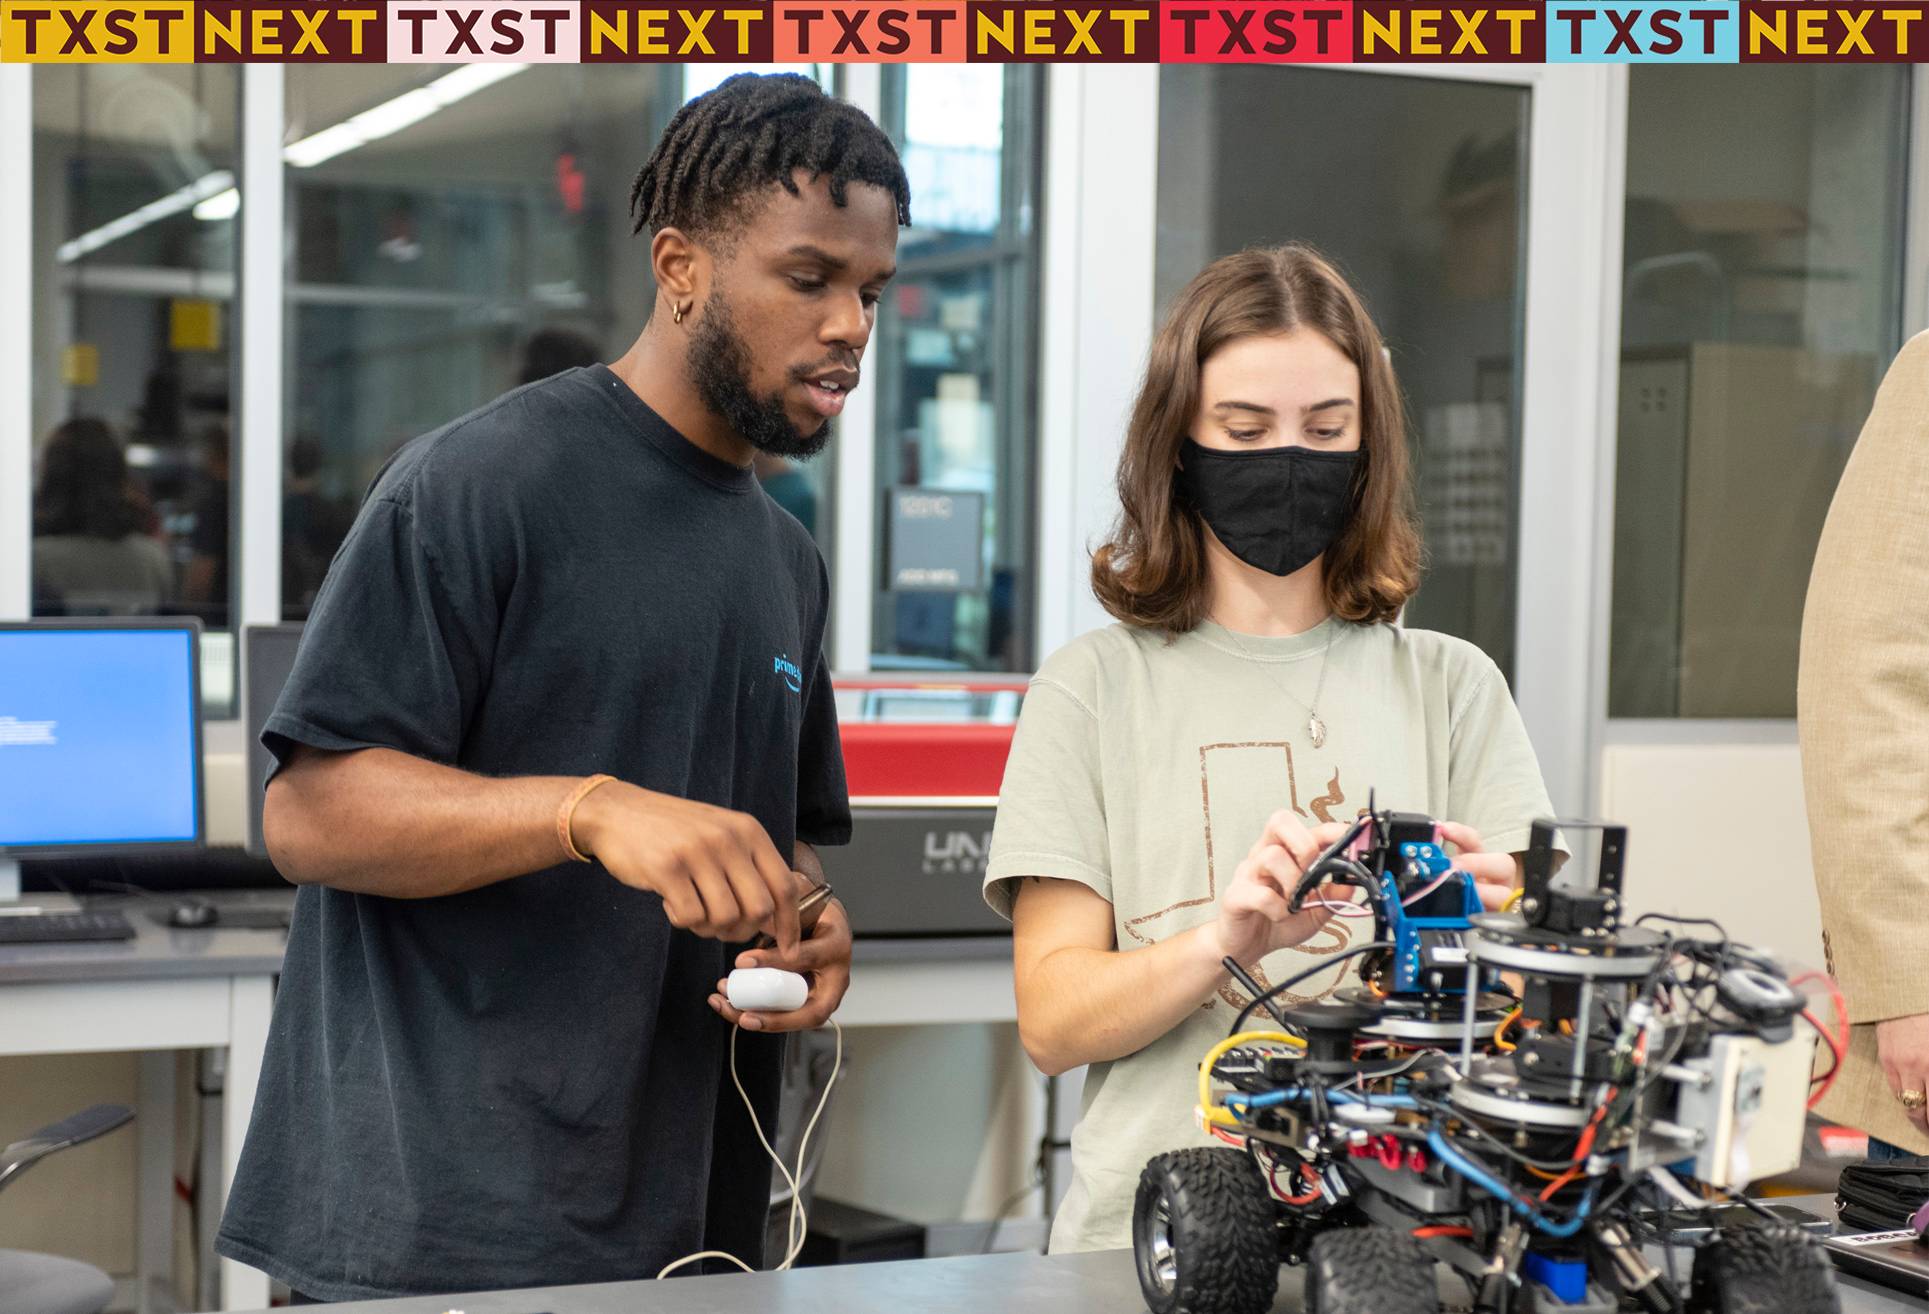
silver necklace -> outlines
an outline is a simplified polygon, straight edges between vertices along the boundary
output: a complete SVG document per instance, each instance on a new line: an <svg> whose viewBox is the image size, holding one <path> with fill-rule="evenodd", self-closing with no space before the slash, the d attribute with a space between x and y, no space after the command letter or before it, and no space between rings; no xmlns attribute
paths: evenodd
<svg viewBox="0 0 1929 1314"><path fill-rule="evenodd" d="M1327 727L1317 710L1323 689L1325 673L1331 650L1339 638L1336 633L1322 651L1320 669L1311 703L1301 700L1280 682L1280 689L1308 712L1306 731L1314 749L1323 748L1327 734ZM1240 651L1270 673L1270 665L1242 643L1234 631L1222 625L1221 629Z"/></svg>

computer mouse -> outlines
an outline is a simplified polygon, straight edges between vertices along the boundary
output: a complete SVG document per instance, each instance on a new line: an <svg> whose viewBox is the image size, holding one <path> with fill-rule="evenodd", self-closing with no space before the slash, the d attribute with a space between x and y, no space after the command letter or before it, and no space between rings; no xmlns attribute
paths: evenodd
<svg viewBox="0 0 1929 1314"><path fill-rule="evenodd" d="M219 918L217 909L208 901L196 899L187 899L172 905L167 916L167 925L175 928L198 929L210 927L216 924Z"/></svg>

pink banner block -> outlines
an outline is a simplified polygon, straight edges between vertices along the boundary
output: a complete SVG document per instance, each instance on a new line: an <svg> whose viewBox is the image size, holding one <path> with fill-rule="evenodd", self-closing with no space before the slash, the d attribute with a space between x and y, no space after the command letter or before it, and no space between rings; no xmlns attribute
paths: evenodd
<svg viewBox="0 0 1929 1314"><path fill-rule="evenodd" d="M397 0L388 9L388 61L394 63L577 63L580 51L579 6L567 0L535 0L531 3L431 4Z"/></svg>

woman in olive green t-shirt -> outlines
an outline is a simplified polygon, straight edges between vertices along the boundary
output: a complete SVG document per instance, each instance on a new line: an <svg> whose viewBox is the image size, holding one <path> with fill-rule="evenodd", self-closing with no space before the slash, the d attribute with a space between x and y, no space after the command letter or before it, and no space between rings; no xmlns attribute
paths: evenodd
<svg viewBox="0 0 1929 1314"><path fill-rule="evenodd" d="M1048 1074L1089 1064L1081 1120L1073 1138L1074 1179L1053 1228L1054 1251L1125 1247L1137 1174L1155 1153L1202 1141L1192 1116L1197 1063L1244 1001L1220 964L1229 955L1268 985L1343 950L1357 921L1327 905L1289 914L1285 902L1303 867L1367 802L1438 817L1491 902L1516 880L1531 821L1551 811L1537 763L1502 675L1472 644L1394 623L1420 575L1399 389L1377 331L1354 291L1316 252L1291 246L1222 258L1187 286L1157 336L1120 462L1121 522L1093 561L1093 588L1119 624L1081 637L1046 661L1028 691L1005 778L985 885L988 901L1012 917L1020 1033L1029 1055ZM1319 997L1341 983L1339 964L1287 999Z"/></svg>

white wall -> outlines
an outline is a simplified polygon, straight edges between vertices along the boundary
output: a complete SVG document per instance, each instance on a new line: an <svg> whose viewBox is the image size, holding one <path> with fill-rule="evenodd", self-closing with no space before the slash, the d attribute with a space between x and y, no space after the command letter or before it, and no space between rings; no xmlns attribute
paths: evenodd
<svg viewBox="0 0 1929 1314"><path fill-rule="evenodd" d="M846 1067L822 1128L824 1150L816 1190L831 1198L924 1223L989 1218L1027 1183L1042 1127L1038 1091L1043 1081L1024 1054L1013 1024L985 1024L936 1027L868 1028L845 1032ZM1038 1217L1039 1201L1035 1194L1012 1209L1013 1216Z"/></svg>
<svg viewBox="0 0 1929 1314"><path fill-rule="evenodd" d="M1734 938L1805 966L1822 967L1820 911L1814 885L1798 752L1791 726L1773 725L1745 733L1775 737L1776 742L1728 743L1612 743L1601 753L1599 817L1629 826L1625 897L1631 915L1652 911L1716 918ZM1677 735L1694 734L1694 723L1686 723Z"/></svg>

